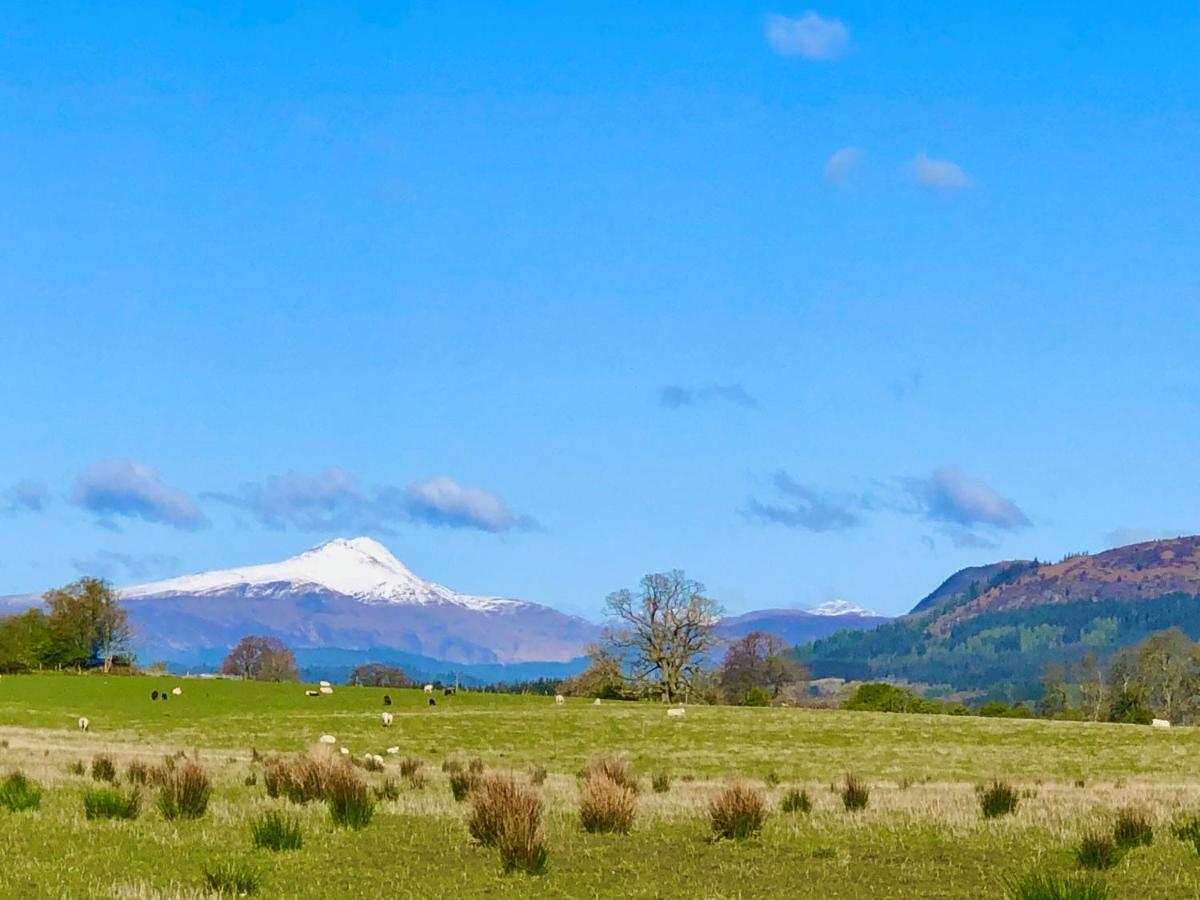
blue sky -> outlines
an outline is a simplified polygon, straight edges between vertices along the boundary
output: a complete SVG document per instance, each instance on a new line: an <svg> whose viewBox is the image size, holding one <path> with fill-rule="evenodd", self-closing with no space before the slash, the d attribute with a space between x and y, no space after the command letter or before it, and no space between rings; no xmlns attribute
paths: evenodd
<svg viewBox="0 0 1200 900"><path fill-rule="evenodd" d="M682 566L734 611L845 599L888 612L905 611L956 568L1003 558L1060 555L1145 537L1197 532L1200 281L1200 3L974 4L873 1L793 6L747 4L316 4L10 4L0 11L0 581L0 593L35 591L95 571L122 583L285 557L335 535L376 535L419 573L465 591L514 595L597 617L604 595L647 572Z"/></svg>

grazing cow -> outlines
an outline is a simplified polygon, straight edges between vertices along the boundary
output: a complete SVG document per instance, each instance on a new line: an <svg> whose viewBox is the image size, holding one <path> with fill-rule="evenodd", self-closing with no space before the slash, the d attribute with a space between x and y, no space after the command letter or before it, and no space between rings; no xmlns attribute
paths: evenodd
<svg viewBox="0 0 1200 900"><path fill-rule="evenodd" d="M686 708L671 708L667 710L667 717L681 717L685 716L686 712Z"/></svg>
<svg viewBox="0 0 1200 900"><path fill-rule="evenodd" d="M424 687L424 693L428 695L433 694L434 690L434 686L431 684L426 684Z"/></svg>
<svg viewBox="0 0 1200 900"><path fill-rule="evenodd" d="M429 706L436 706L436 700L432 697L430 697L428 703L429 701Z"/></svg>
<svg viewBox="0 0 1200 900"><path fill-rule="evenodd" d="M305 695L308 697L320 697L319 691L310 689L305 691Z"/></svg>
<svg viewBox="0 0 1200 900"><path fill-rule="evenodd" d="M165 692L161 693L160 698L164 702L168 700L168 694L164 691Z"/></svg>
<svg viewBox="0 0 1200 900"><path fill-rule="evenodd" d="M1171 722L1168 720L1154 718L1151 723L1152 727L1159 728L1171 728Z"/></svg>
<svg viewBox="0 0 1200 900"><path fill-rule="evenodd" d="M394 721L394 717L392 713L386 711L382 713L382 721L383 727L391 727Z"/></svg>
<svg viewBox="0 0 1200 900"><path fill-rule="evenodd" d="M182 688L178 686L172 689L171 694L175 696L182 696Z"/></svg>
<svg viewBox="0 0 1200 900"><path fill-rule="evenodd" d="M332 745L336 743L336 737L330 734L322 734L319 739L319 743L326 745Z"/></svg>
<svg viewBox="0 0 1200 900"><path fill-rule="evenodd" d="M329 695L333 694L333 687L326 685L319 687L320 693L324 695Z"/></svg>
<svg viewBox="0 0 1200 900"><path fill-rule="evenodd" d="M383 697L383 703L386 707L392 705L392 700L390 695L385 694Z"/></svg>
<svg viewBox="0 0 1200 900"><path fill-rule="evenodd" d="M563 705L565 702L565 697L560 694L555 695L555 701L556 705Z"/></svg>
<svg viewBox="0 0 1200 900"><path fill-rule="evenodd" d="M90 723L88 717L80 717L78 720L78 725L79 729L85 733L89 731Z"/></svg>
<svg viewBox="0 0 1200 900"><path fill-rule="evenodd" d="M151 697L152 701L157 701L158 699L159 694L157 690L153 690L151 693Z"/></svg>
<svg viewBox="0 0 1200 900"><path fill-rule="evenodd" d="M444 689L444 696L452 696L454 693L454 689L448 687Z"/></svg>

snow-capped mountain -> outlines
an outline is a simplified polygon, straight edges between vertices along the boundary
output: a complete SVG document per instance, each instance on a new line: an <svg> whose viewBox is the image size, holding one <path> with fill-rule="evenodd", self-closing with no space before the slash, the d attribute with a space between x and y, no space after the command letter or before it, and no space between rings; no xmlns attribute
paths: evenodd
<svg viewBox="0 0 1200 900"><path fill-rule="evenodd" d="M212 660L246 634L275 635L295 650L352 651L370 656L384 650L452 664L486 664L565 661L581 657L587 644L597 638L600 630L589 622L542 605L502 597L466 595L416 576L381 544L368 538L336 539L278 563L222 570L120 589L137 636L138 654L144 660Z"/></svg>
<svg viewBox="0 0 1200 900"><path fill-rule="evenodd" d="M818 616L841 616L852 615L870 617L882 617L881 613L866 609L843 599L836 599L805 610L810 614Z"/></svg>

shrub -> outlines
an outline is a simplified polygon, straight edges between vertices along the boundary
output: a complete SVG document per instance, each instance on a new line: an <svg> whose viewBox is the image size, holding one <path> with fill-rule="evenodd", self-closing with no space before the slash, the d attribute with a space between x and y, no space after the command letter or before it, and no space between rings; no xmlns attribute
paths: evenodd
<svg viewBox="0 0 1200 900"><path fill-rule="evenodd" d="M402 758L399 763L399 772L402 777L409 778L421 769L423 765L423 761L418 757L409 755Z"/></svg>
<svg viewBox="0 0 1200 900"><path fill-rule="evenodd" d="M868 806L869 798L869 788L865 780L859 776L848 772L844 777L843 784L840 792L845 810L851 812L860 811Z"/></svg>
<svg viewBox="0 0 1200 900"><path fill-rule="evenodd" d="M368 790L366 782L351 769L343 766L336 771L326 784L327 800L332 821L337 826L361 830L369 824L374 814L375 804Z"/></svg>
<svg viewBox="0 0 1200 900"><path fill-rule="evenodd" d="M1096 870L1108 869L1116 865L1123 856L1124 851L1109 834L1092 831L1085 834L1076 850L1076 858L1079 865L1084 868Z"/></svg>
<svg viewBox="0 0 1200 900"><path fill-rule="evenodd" d="M771 696L768 690L758 686L750 688L746 693L745 698L745 705L752 707L766 707L770 705Z"/></svg>
<svg viewBox="0 0 1200 900"><path fill-rule="evenodd" d="M1007 891L1012 900L1104 900L1108 895L1107 886L1102 882L1081 878L1077 876L1061 876L1050 873L1034 871L1007 883Z"/></svg>
<svg viewBox="0 0 1200 900"><path fill-rule="evenodd" d="M0 807L6 808L11 812L19 812L39 808L42 793L39 785L19 772L13 772L0 783Z"/></svg>
<svg viewBox="0 0 1200 900"><path fill-rule="evenodd" d="M544 871L548 853L542 819L542 801L535 791L506 775L494 774L483 779L475 792L471 794L467 820L468 828L473 838L485 846L493 846L498 849L504 871L520 870L532 874L539 874Z"/></svg>
<svg viewBox="0 0 1200 900"><path fill-rule="evenodd" d="M94 756L91 765L91 776L93 780L111 783L116 783L117 771L112 756L102 753Z"/></svg>
<svg viewBox="0 0 1200 900"><path fill-rule="evenodd" d="M458 802L464 802L479 785L481 778L479 774L461 769L450 771L449 784L453 797Z"/></svg>
<svg viewBox="0 0 1200 900"><path fill-rule="evenodd" d="M654 774L651 779L652 790L656 793L665 793L669 791L670 787L670 778L668 774L663 772L659 772Z"/></svg>
<svg viewBox="0 0 1200 900"><path fill-rule="evenodd" d="M398 785L391 777L383 780L382 784L373 788L373 792L377 800L397 801L400 796L400 790Z"/></svg>
<svg viewBox="0 0 1200 900"><path fill-rule="evenodd" d="M171 820L179 818L186 819L197 819L203 816L206 811L211 794L211 784L208 774L202 765L194 760L189 760L166 775L161 786L157 805L164 818Z"/></svg>
<svg viewBox="0 0 1200 900"><path fill-rule="evenodd" d="M544 766L537 765L532 767L530 771L530 780L532 784L539 786L543 784L547 778L548 772Z"/></svg>
<svg viewBox="0 0 1200 900"><path fill-rule="evenodd" d="M843 705L844 709L860 711L874 711L904 713L932 713L940 711L940 706L909 689L900 687L884 682L862 684L856 691Z"/></svg>
<svg viewBox="0 0 1200 900"><path fill-rule="evenodd" d="M1001 701L995 700L984 703L977 709L977 715L985 717L1006 717L1010 715L1011 711L1008 705Z"/></svg>
<svg viewBox="0 0 1200 900"><path fill-rule="evenodd" d="M232 862L224 862L211 867L205 865L204 874L205 884L209 891L225 896L235 896L250 895L256 893L260 885L260 877L257 872L242 863Z"/></svg>
<svg viewBox="0 0 1200 900"><path fill-rule="evenodd" d="M254 847L278 851L301 849L303 842L303 838L299 820L293 817L284 815L277 811L270 811L250 824Z"/></svg>
<svg viewBox="0 0 1200 900"><path fill-rule="evenodd" d="M580 794L580 817L583 828L590 833L628 833L632 828L636 807L636 794L629 788L613 781L604 775L595 775L585 781Z"/></svg>
<svg viewBox="0 0 1200 900"><path fill-rule="evenodd" d="M799 813L806 814L810 812L812 807L811 800L804 789L792 788L786 792L781 802L781 811L785 813Z"/></svg>
<svg viewBox="0 0 1200 900"><path fill-rule="evenodd" d="M996 779L985 789L981 791L979 799L982 815L987 819L995 818L1016 812L1019 802L1019 796L1017 791L1006 782Z"/></svg>
<svg viewBox="0 0 1200 900"><path fill-rule="evenodd" d="M1126 808L1119 811L1114 825L1113 836L1115 843L1124 850L1128 850L1141 846L1150 846L1153 840L1153 827L1148 814L1143 810L1132 808Z"/></svg>
<svg viewBox="0 0 1200 900"><path fill-rule="evenodd" d="M585 782L597 776L606 777L611 781L636 793L640 792L637 777L629 763L624 759L614 755L592 758L580 773Z"/></svg>
<svg viewBox="0 0 1200 900"><path fill-rule="evenodd" d="M761 829L767 815L767 806L765 796L761 790L744 781L736 781L725 786L710 800L709 813L713 832L720 838L743 839L758 833Z"/></svg>
<svg viewBox="0 0 1200 900"><path fill-rule="evenodd" d="M102 818L130 820L136 818L141 809L141 795L139 789L135 787L128 795L113 787L97 787L86 792L83 799L85 816L89 820Z"/></svg>

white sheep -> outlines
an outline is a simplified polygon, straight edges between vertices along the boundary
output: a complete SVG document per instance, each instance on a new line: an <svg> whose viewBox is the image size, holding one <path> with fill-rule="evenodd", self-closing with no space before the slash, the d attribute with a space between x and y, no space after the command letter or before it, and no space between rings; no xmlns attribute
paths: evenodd
<svg viewBox="0 0 1200 900"><path fill-rule="evenodd" d="M320 697L319 691L310 689L305 691L305 695L308 697Z"/></svg>
<svg viewBox="0 0 1200 900"><path fill-rule="evenodd" d="M182 688L177 686L178 687L173 688L171 692L173 696L181 696L183 692L182 693Z"/></svg>
<svg viewBox="0 0 1200 900"><path fill-rule="evenodd" d="M324 695L329 695L333 694L333 687L325 685L319 688L320 693Z"/></svg>
<svg viewBox="0 0 1200 900"><path fill-rule="evenodd" d="M434 690L434 686L431 684L426 684L424 687L424 693L428 695L433 694Z"/></svg>
<svg viewBox="0 0 1200 900"><path fill-rule="evenodd" d="M399 748L400 747L396 746L386 748L386 753L390 755L395 755L399 753Z"/></svg>
<svg viewBox="0 0 1200 900"><path fill-rule="evenodd" d="M671 708L667 710L667 717L681 717L685 716L686 712L686 708Z"/></svg>
<svg viewBox="0 0 1200 900"><path fill-rule="evenodd" d="M381 715L383 727L391 727L394 720L394 715L390 712L385 711Z"/></svg>
<svg viewBox="0 0 1200 900"><path fill-rule="evenodd" d="M332 745L336 743L336 737L330 734L322 734L319 739L319 743L325 745Z"/></svg>
<svg viewBox="0 0 1200 900"><path fill-rule="evenodd" d="M1171 728L1171 722L1168 720L1154 718L1151 723L1152 727L1159 728L1163 728L1167 729Z"/></svg>
<svg viewBox="0 0 1200 900"><path fill-rule="evenodd" d="M593 703L594 706L598 706L601 705L601 700L600 698L596 698Z"/></svg>
<svg viewBox="0 0 1200 900"><path fill-rule="evenodd" d="M555 695L555 701L556 705L563 705L565 702L565 697L560 694Z"/></svg>
<svg viewBox="0 0 1200 900"><path fill-rule="evenodd" d="M319 687L330 687L331 685L332 684L328 681L323 680L319 681Z"/></svg>
<svg viewBox="0 0 1200 900"><path fill-rule="evenodd" d="M88 717L80 717L78 720L78 725L79 729L85 733L89 731L90 723Z"/></svg>
<svg viewBox="0 0 1200 900"><path fill-rule="evenodd" d="M340 748L340 754L344 756L348 756L350 752L349 749L344 746Z"/></svg>

